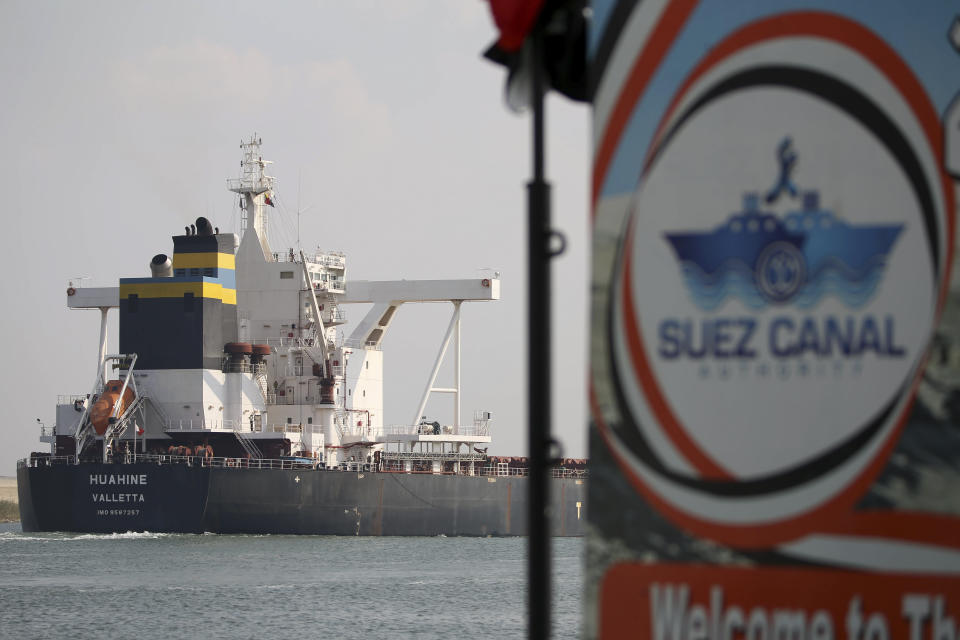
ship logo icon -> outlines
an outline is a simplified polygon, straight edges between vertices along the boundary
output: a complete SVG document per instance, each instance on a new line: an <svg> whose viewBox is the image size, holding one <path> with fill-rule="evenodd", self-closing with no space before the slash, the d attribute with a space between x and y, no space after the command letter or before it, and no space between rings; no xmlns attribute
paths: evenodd
<svg viewBox="0 0 960 640"><path fill-rule="evenodd" d="M803 210L787 213L783 218L759 209L759 196L750 193L745 197L744 211L734 214L722 225L708 232L669 232L665 235L680 265L685 284L696 305L704 311L714 310L730 297L737 297L751 309L760 309L771 304L793 304L802 309L814 307L824 296L833 295L852 308L861 307L872 297L882 277L887 258L903 228L903 224L881 225L851 225L830 212L820 208L818 192L808 191L803 194Z"/></svg>
<svg viewBox="0 0 960 640"><path fill-rule="evenodd" d="M758 310L770 305L792 304L801 309L813 308L824 296L834 296L851 308L860 308L873 296L882 278L887 258L903 229L903 224L852 225L820 206L818 191L804 191L802 195L802 209L789 212L782 216L761 210L759 194L745 194L743 211L732 214L723 224L709 231L668 232L664 234L679 263L685 284L695 304L704 311L714 310L730 297L738 298L751 309ZM782 194L772 190L764 202L770 203Z"/></svg>

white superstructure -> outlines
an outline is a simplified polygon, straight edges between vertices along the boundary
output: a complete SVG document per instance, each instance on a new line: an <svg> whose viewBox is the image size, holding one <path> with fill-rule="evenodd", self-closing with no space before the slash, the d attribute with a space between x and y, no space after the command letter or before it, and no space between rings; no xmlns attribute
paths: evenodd
<svg viewBox="0 0 960 640"><path fill-rule="evenodd" d="M226 344L221 369L146 371L130 369L136 390L137 429L125 429L131 418L119 410L115 438L125 441L139 436L144 444L164 435L172 440L226 434L234 436L250 457L276 453L310 458L328 467L405 471L471 473L484 457L476 448L490 442L490 414L479 410L467 424L461 423L460 322L463 302L498 300L499 277L455 280L347 282L345 256L338 252L278 250L269 244L267 216L277 181L264 172L270 163L262 158L260 138L243 142L240 178L228 180L228 188L240 195L242 228L235 256L219 253L221 272L235 274L235 306L227 304L232 293L221 293L222 309L236 309L235 343ZM451 317L432 371L425 373L424 395L410 400L408 425L383 424L383 339L401 305L424 302L450 302ZM71 289L69 307L105 310L120 306L121 288ZM431 393L451 394L455 408L453 424L445 425L423 419L423 412ZM87 414L73 406L85 406L84 398L65 398L58 414L58 434L80 432ZM356 302L373 305L346 340L338 328L346 323L343 307ZM436 387L437 372L448 353L453 359L454 381L450 387ZM195 275L177 267L176 254L172 277ZM103 371L106 355L102 345L98 371ZM162 286L153 281L135 286Z"/></svg>

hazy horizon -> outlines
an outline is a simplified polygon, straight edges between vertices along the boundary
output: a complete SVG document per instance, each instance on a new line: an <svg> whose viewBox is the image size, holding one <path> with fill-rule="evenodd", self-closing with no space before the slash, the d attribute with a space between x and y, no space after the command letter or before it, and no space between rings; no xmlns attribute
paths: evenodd
<svg viewBox="0 0 960 640"><path fill-rule="evenodd" d="M42 450L36 418L51 427L58 395L89 393L97 357L99 313L67 310L65 291L71 278L88 277L83 284L115 286L118 278L146 276L151 256L172 251L171 237L202 215L223 231L240 231L236 196L226 190L226 179L238 176L241 140L256 132L279 185L270 238L275 251L297 245L297 210L302 248L345 251L348 280L470 278L494 269L503 273L502 301L466 305L463 318L463 420L469 421L475 408L494 412L492 455L526 454L525 185L530 173L529 116L509 113L503 99L504 71L480 56L496 36L486 2L451 4L409 0L403 2L301 3L272 7L246 2L228 4L172 2L161 5L8 2L0 6L2 43L0 122L8 150L0 160L7 198L7 247L2 256L7 362L1 377L9 416L0 433L0 475L14 475L16 460ZM552 183L555 226L568 235L568 252L554 263L554 429L567 457L586 457L586 342L589 223L587 192L590 149L587 108L554 96L548 103L548 174ZM449 304L402 307L385 340L385 424L405 423L415 411L450 315ZM428 414L449 419L451 399L441 397L428 405ZM112 311L109 352L117 351L116 311ZM363 308L346 307L351 324L362 318Z"/></svg>

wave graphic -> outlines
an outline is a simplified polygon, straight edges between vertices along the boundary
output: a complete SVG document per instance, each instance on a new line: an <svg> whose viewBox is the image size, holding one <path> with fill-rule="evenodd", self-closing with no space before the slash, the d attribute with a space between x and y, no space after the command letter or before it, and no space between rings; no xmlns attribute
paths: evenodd
<svg viewBox="0 0 960 640"><path fill-rule="evenodd" d="M725 262L725 268L718 270L712 274L704 272L696 263L685 261L680 263L682 275L687 289L696 305L704 311L711 311L723 304L728 297L737 297L750 309L760 309L768 305L768 300L757 290L753 271L739 261Z"/></svg>
<svg viewBox="0 0 960 640"><path fill-rule="evenodd" d="M835 258L824 261L808 274L805 282L791 299L791 303L802 309L809 309L828 296L836 297L847 306L855 309L864 306L872 297L882 279L886 263L882 255L861 270L853 270L841 260ZM757 286L754 272L741 261L726 261L722 268L712 273L704 272L696 263L685 261L680 264L684 283L694 303L703 311L711 311L719 307L729 298L737 298L750 309L759 310L770 304L770 300L761 293Z"/></svg>
<svg viewBox="0 0 960 640"><path fill-rule="evenodd" d="M797 293L792 302L799 308L805 309L815 306L823 297L833 296L845 303L849 307L855 309L862 307L872 298L883 276L885 264L882 260L876 262L858 278L851 278L834 264L824 265Z"/></svg>

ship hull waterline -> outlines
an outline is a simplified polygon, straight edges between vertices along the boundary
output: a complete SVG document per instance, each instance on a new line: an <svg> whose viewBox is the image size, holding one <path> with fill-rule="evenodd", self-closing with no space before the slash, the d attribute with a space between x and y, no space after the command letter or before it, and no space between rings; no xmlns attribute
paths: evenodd
<svg viewBox="0 0 960 640"><path fill-rule="evenodd" d="M23 466L17 472L22 530L28 532L113 533L135 531L178 533L272 534L392 536L527 536L527 477L519 476L504 477L332 471L307 469L233 469L197 465L117 464L83 463L79 465ZM552 536L584 536L586 519L586 479L553 478L551 488Z"/></svg>

